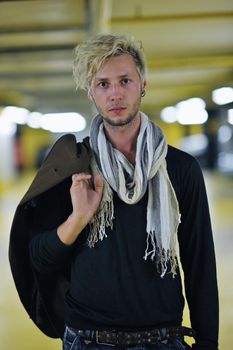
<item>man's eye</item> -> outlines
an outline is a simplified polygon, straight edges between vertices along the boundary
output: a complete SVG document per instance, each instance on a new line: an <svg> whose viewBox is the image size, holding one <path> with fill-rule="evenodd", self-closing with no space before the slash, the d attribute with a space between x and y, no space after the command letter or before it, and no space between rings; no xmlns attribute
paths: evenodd
<svg viewBox="0 0 233 350"><path fill-rule="evenodd" d="M124 85L128 84L130 81L128 78L125 78L121 80L121 83Z"/></svg>
<svg viewBox="0 0 233 350"><path fill-rule="evenodd" d="M108 83L103 81L104 82L101 82L97 85L103 88L106 88L108 85Z"/></svg>

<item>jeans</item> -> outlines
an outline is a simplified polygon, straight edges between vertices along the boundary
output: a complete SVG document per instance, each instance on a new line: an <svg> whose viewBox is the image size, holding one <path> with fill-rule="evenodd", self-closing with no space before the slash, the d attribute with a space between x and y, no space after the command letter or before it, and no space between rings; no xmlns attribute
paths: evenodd
<svg viewBox="0 0 233 350"><path fill-rule="evenodd" d="M100 344L93 342L87 341L80 337L72 328L66 327L63 340L63 350L124 350L181 350L187 350L192 348L184 342L183 337L179 337L164 341L159 341L153 344L147 345L141 345L120 347L116 346Z"/></svg>

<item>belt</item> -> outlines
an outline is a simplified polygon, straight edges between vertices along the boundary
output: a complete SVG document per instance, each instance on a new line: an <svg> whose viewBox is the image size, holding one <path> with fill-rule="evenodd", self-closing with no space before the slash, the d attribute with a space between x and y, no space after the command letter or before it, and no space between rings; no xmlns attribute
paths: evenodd
<svg viewBox="0 0 233 350"><path fill-rule="evenodd" d="M94 330L90 331L82 330L75 330L71 328L74 331L86 342L94 342L98 344L106 345L111 346L129 346L149 344L157 343L161 341L168 340L172 338L187 336L194 337L196 332L192 329L187 327L178 326L174 327L159 328L143 331L134 332L130 332L111 330L104 330L98 331Z"/></svg>

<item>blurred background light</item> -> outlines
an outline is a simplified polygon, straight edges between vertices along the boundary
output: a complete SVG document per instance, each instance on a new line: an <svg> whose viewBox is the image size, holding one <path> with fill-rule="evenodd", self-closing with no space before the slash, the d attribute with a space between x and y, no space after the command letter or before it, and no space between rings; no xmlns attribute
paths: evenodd
<svg viewBox="0 0 233 350"><path fill-rule="evenodd" d="M208 118L208 114L206 110L202 109L204 110L194 111L196 110L182 110L178 111L178 114L177 119L179 123L183 125L187 125L202 124L206 122Z"/></svg>
<svg viewBox="0 0 233 350"><path fill-rule="evenodd" d="M226 173L232 173L233 167L233 155L232 153L224 152L220 152L218 158L218 165L220 170Z"/></svg>
<svg viewBox="0 0 233 350"><path fill-rule="evenodd" d="M180 124L185 125L202 124L206 122L208 118L208 114L206 110L205 109L205 102L203 99L196 97L183 101L179 102L176 106L177 110L177 120Z"/></svg>
<svg viewBox="0 0 233 350"><path fill-rule="evenodd" d="M192 98L179 102L176 106L181 109L188 108L192 107L196 109L204 109L206 107L206 103L205 102L202 98L197 97L193 97L195 98Z"/></svg>
<svg viewBox="0 0 233 350"><path fill-rule="evenodd" d="M205 123L208 119L208 114L205 108L206 105L204 100L198 97L194 97L180 102L175 106L169 106L163 109L160 114L160 117L164 122L169 123L179 122L180 124L185 125L201 124Z"/></svg>
<svg viewBox="0 0 233 350"><path fill-rule="evenodd" d="M15 134L16 130L16 124L10 121L5 118L1 117L0 120L0 134L3 135L11 136Z"/></svg>
<svg viewBox="0 0 233 350"><path fill-rule="evenodd" d="M212 92L212 99L216 104L221 105L227 104L233 102L233 88L231 87L224 87L217 89Z"/></svg>
<svg viewBox="0 0 233 350"><path fill-rule="evenodd" d="M78 132L84 130L86 126L86 121L84 117L77 113L56 113L52 114L43 114L40 120L40 124L41 128L49 131L54 133L73 132Z"/></svg>
<svg viewBox="0 0 233 350"><path fill-rule="evenodd" d="M223 125L219 127L217 137L218 137L218 141L221 143L225 143L229 142L232 137L233 131L232 133L232 128L228 125Z"/></svg>
<svg viewBox="0 0 233 350"><path fill-rule="evenodd" d="M228 112L228 122L233 125L233 109L229 109Z"/></svg>
<svg viewBox="0 0 233 350"><path fill-rule="evenodd" d="M22 124L20 125L26 124L29 111L25 108L13 106L8 106L4 108L3 109L1 115L1 116L9 121L13 122L17 124Z"/></svg>
<svg viewBox="0 0 233 350"><path fill-rule="evenodd" d="M176 106L177 110L177 120L180 124L185 125L201 124L205 123L208 119L208 114L206 110L205 109L205 102L203 99L199 98L190 98L190 99L183 101L179 102Z"/></svg>
<svg viewBox="0 0 233 350"><path fill-rule="evenodd" d="M31 112L28 116L27 121L27 125L32 128L40 128L40 126L42 114L38 112Z"/></svg>
<svg viewBox="0 0 233 350"><path fill-rule="evenodd" d="M173 123L177 121L177 111L175 107L174 106L170 106L165 108L161 111L160 116L163 121L167 123Z"/></svg>

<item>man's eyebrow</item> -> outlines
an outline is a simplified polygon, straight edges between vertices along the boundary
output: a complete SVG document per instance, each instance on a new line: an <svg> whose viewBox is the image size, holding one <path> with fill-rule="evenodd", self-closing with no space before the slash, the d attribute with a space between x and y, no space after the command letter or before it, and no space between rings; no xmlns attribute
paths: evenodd
<svg viewBox="0 0 233 350"><path fill-rule="evenodd" d="M96 77L95 79L98 81L103 81L108 80L108 78L102 77Z"/></svg>
<svg viewBox="0 0 233 350"><path fill-rule="evenodd" d="M107 77L96 77L96 80L99 81L106 81L110 79ZM128 73L124 73L126 74L118 75L120 76L116 77L120 79L128 77L130 74Z"/></svg>

